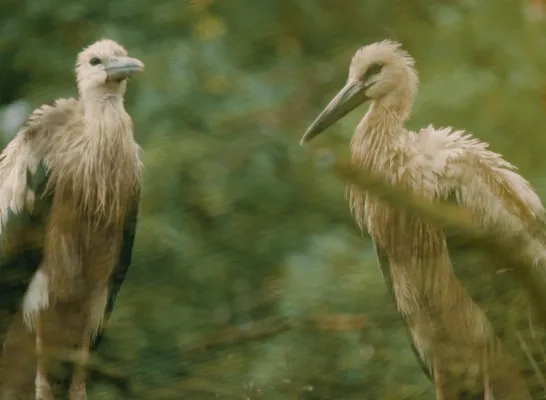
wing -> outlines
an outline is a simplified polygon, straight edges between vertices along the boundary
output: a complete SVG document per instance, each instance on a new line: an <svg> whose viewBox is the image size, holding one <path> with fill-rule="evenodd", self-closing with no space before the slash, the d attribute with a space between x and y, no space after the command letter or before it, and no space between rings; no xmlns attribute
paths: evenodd
<svg viewBox="0 0 546 400"><path fill-rule="evenodd" d="M136 231L138 215L140 199L140 191L133 206L128 213L123 234L123 241L120 255L118 263L112 275L110 285L110 290L104 317L102 329L97 334L92 342L91 349L95 350L99 345L103 338L105 325L108 321L113 309L117 295L125 279L125 277L132 260L132 255L135 235Z"/></svg>
<svg viewBox="0 0 546 400"><path fill-rule="evenodd" d="M546 288L546 241L543 229L545 212L540 200L528 182L515 172L514 167L497 154L488 150L486 144L456 131L447 137L453 150L446 159L445 177L447 184L445 188L451 196L451 200L470 213L477 224L486 230L508 235L519 233L525 238L521 249L536 261L538 272L535 277L542 288ZM522 367L523 377L533 398L543 398L546 387L546 354L543 346L546 342L546 329L537 319L525 286L515 273L515 269L499 270L490 274L491 268L483 268L492 261L480 249L457 246L453 240L455 232L446 232L446 238L455 274L473 299L487 315L489 321L503 345Z"/></svg>
<svg viewBox="0 0 546 400"><path fill-rule="evenodd" d="M78 104L76 100L60 99L52 106L42 106L34 111L11 142L6 147L0 155L0 320L0 340L3 344L5 334L13 316L18 310L31 278L39 266L42 256L42 248L45 223L51 203L52 194L46 191L49 175L48 167L44 160L49 147L50 140L55 129L68 121Z"/></svg>
<svg viewBox="0 0 546 400"><path fill-rule="evenodd" d="M395 298L390 266L388 257L386 251L374 240L374 244L380 268L389 292L395 302ZM429 379L432 379L431 368L422 357L416 346L410 331L407 319L399 313L404 323L407 335L410 341L411 348L422 370Z"/></svg>

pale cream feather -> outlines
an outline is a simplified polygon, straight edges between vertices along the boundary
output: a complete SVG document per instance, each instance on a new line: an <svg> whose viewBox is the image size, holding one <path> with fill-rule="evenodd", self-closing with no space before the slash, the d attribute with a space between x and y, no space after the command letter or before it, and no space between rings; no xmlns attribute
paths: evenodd
<svg viewBox="0 0 546 400"><path fill-rule="evenodd" d="M28 174L35 174L40 163L45 161L45 156L49 148L48 142L53 135L54 128L59 122L64 123L73 113L74 106L78 102L61 99L55 102L54 106L45 105L33 111L14 139L9 143L0 155L0 234L2 234L9 216L10 211L16 214L25 209L32 212L35 201L35 195L28 185ZM13 244L13 238L5 235L3 245ZM18 249L16 248L3 248L4 253L9 253Z"/></svg>
<svg viewBox="0 0 546 400"><path fill-rule="evenodd" d="M59 99L51 106L45 105L35 110L17 134L0 155L0 234L3 233L10 211L17 213L24 209L32 213L39 199L29 187L27 179L34 174L42 162L49 174L45 193L52 196L52 207L37 239L43 250L43 257L40 267L31 281L23 302L21 316L27 328L32 332L37 314L45 325L44 340L71 347L75 345L88 348L90 344L86 331L93 337L102 328L112 272L118 263L127 215L139 206L141 175L140 149L134 140L132 122L123 105L126 81L107 81L105 70L91 65L89 61L92 57L113 58L127 55L125 49L113 41L105 40L94 44L80 54L77 64L79 99ZM3 249L8 255L21 249L28 231L15 235L10 231L4 237ZM0 362L3 369L20 352L29 350L4 348ZM70 335L66 324L76 329ZM8 391L16 389L5 386L2 390ZM86 386L78 386L74 390L80 391ZM15 320L14 327L21 326Z"/></svg>
<svg viewBox="0 0 546 400"><path fill-rule="evenodd" d="M469 212L483 228L507 234L520 233L527 236L526 247L537 262L537 268L545 268L544 257L546 250L543 234L539 233L545 216L545 211L539 198L528 182L515 172L515 168L498 154L487 149L488 145L467 133L449 128L436 129L430 126L416 133L404 129L404 123L409 117L418 82L413 60L397 43L386 41L366 46L358 51L352 61L348 81L360 79L372 63L380 62L385 66L367 93L372 102L367 113L356 129L351 144L353 162L387 182L435 201L448 198L451 193L456 193L458 204ZM372 237L388 254L397 306L401 313L406 316L416 346L424 359L430 362L433 355L453 366L457 361L483 367L481 349L496 344L496 338L484 313L474 303L453 272L449 254L443 231L422 220L380 200L371 193L365 193L350 185L347 192L352 212L360 227L367 230Z"/></svg>

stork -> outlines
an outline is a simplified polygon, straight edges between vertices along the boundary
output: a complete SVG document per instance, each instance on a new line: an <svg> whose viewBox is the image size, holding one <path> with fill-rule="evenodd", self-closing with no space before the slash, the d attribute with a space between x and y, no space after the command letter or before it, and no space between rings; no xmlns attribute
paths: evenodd
<svg viewBox="0 0 546 400"><path fill-rule="evenodd" d="M10 325L2 327L3 348L1 370L6 371L19 361L17 343L22 335L29 335L35 347L34 399L53 400L54 394L46 369L45 347L61 346L76 349L79 359L69 387L69 400L86 400L86 363L91 347L98 344L131 260L140 197L141 173L140 149L133 136L132 120L123 105L128 78L143 69L143 62L127 56L127 51L113 40L100 40L83 50L77 57L76 70L79 98L57 99L53 105L44 105L34 111L0 155L0 288L1 295L0 312L11 317ZM5 396L19 395L19 383L3 378L0 384L0 395Z"/></svg>
<svg viewBox="0 0 546 400"><path fill-rule="evenodd" d="M464 265L455 261L455 250L449 243L447 232L408 212L386 203L373 194L349 185L347 195L352 213L361 229L367 230L373 241L383 275L394 297L398 309L407 325L414 350L425 372L434 381L437 399L490 399L492 392L496 398L544 398L545 386L532 378L533 372L544 373L544 359L537 360L536 355L542 352L542 343L519 329L523 326L531 328L533 320L525 305L520 311L518 328L509 329L494 322L492 310L498 313L506 312L505 305L518 303L512 298L503 302L500 295L484 306L483 293L488 291L506 294L506 287L516 287L519 283L501 277L490 282L498 287L476 286L468 276ZM418 84L418 76L414 66L414 59L396 42L384 40L360 48L352 58L347 83L312 123L301 139L301 144L308 142L363 103L370 102L369 109L358 125L350 143L353 164L390 184L433 201L451 200L471 215L477 225L489 231L496 230L504 235L519 231L525 239L523 248L536 263L536 267L546 272L546 237L542 228L546 214L540 199L527 181L514 171L514 167L498 154L487 149L488 145L465 132L448 128L436 129L431 125L417 132L408 131L404 126L410 115Z"/></svg>

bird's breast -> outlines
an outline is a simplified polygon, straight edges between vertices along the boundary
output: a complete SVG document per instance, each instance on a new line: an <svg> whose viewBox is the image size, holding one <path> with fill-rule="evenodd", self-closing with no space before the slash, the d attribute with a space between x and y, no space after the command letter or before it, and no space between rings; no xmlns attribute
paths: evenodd
<svg viewBox="0 0 546 400"><path fill-rule="evenodd" d="M440 333L449 335L449 326L457 319L457 326L461 328L460 337L481 341L488 337L487 323L482 311L477 309L453 272L443 231L417 217L384 203L369 200L367 206L367 223L370 234L379 246L383 248L387 256L397 307L402 314L406 315L418 331L413 333L426 341L432 340Z"/></svg>
<svg viewBox="0 0 546 400"><path fill-rule="evenodd" d="M442 230L435 227L418 217L404 210L393 207L368 195L366 201L365 209L366 215L366 224L369 232L373 237L378 239L385 249L393 256L399 255L405 258L409 252L413 252L423 248L427 250L427 255L437 254L440 249L443 239L443 234Z"/></svg>
<svg viewBox="0 0 546 400"><path fill-rule="evenodd" d="M368 199L366 213L368 231L374 239L385 251L388 257L394 285L401 289L397 292L398 297L406 297L402 301L408 303L403 308L409 307L409 301L415 301L416 306L431 301L434 288L449 280L451 274L449 260L442 230L431 225L416 216L382 202Z"/></svg>
<svg viewBox="0 0 546 400"><path fill-rule="evenodd" d="M77 203L70 201L70 196L56 196L48 222L45 238L44 255L42 265L50 278L53 292L59 300L68 300L104 286L109 280L113 270L118 261L122 240L123 220L108 220L100 216L94 216L84 212L79 208Z"/></svg>

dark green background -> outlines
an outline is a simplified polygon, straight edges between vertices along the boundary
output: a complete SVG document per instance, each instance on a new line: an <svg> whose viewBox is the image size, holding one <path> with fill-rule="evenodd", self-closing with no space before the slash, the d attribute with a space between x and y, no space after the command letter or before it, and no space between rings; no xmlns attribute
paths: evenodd
<svg viewBox="0 0 546 400"><path fill-rule="evenodd" d="M516 165L542 195L546 194L545 175L546 34L544 22L528 19L526 1L490 0L366 0L194 0L190 1L144 0L3 0L0 4L0 105L24 98L33 108L56 98L76 95L73 69L77 52L103 36L118 41L147 65L145 73L130 82L126 105L135 122L135 134L144 151L144 193L132 267L120 295L99 354L106 364L127 376L140 399L433 399L433 390L417 365L381 277L369 238L358 231L344 198L344 185L328 170L333 159L348 160L348 140L365 107L360 108L304 149L298 145L302 132L345 81L351 56L362 45L386 38L398 40L415 57L422 83L409 128L416 129L431 123L439 127L451 125L474 133ZM95 380L90 388L90 399L118 399L122 392L106 380Z"/></svg>

